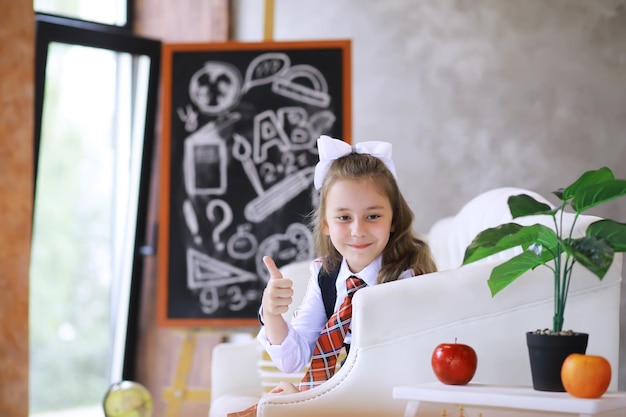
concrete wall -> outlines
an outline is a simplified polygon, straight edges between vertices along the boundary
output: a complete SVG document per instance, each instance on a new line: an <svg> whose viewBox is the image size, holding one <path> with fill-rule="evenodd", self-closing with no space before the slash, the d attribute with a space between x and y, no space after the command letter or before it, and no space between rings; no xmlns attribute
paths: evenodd
<svg viewBox="0 0 626 417"><path fill-rule="evenodd" d="M416 229L423 233L439 218L455 213L472 197L493 187L516 186L532 189L550 198L549 192L568 184L586 170L608 165L620 179L626 176L626 0L510 0L317 0L275 0L274 40L351 39L353 48L353 141L382 140L393 142L401 189L416 212ZM263 37L263 0L238 0L233 3L232 31L237 40L260 41ZM626 223L626 198L597 213ZM626 390L626 355L621 356L620 388ZM622 347L626 338L626 331L622 325Z"/></svg>

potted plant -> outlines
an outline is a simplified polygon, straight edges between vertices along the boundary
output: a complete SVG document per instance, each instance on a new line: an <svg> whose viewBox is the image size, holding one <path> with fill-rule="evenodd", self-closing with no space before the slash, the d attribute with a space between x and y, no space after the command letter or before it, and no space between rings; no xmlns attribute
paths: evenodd
<svg viewBox="0 0 626 417"><path fill-rule="evenodd" d="M571 332L576 337L572 337L563 332L564 313L574 264L578 263L588 269L601 280L612 264L614 253L626 251L626 224L607 219L599 219L588 226L583 237L576 237L573 233L578 216L585 211L626 194L626 180L614 178L613 172L607 166L597 170L587 171L568 187L552 192L562 201L555 209L525 194L509 197L508 204L513 219L534 215L552 216L554 229L541 224L523 225L512 222L487 229L479 233L466 249L463 266L508 249L521 247L522 252L493 268L487 283L493 297L527 271L543 266L550 268L554 276L554 314L551 329L540 336L533 332L527 333L534 389L549 391L564 391L560 377L560 368L564 359L572 352L585 353L588 334ZM562 345L564 340L568 342L581 338L579 346L570 351L558 353L558 358L547 359L548 364L535 365L532 348L538 339ZM571 224L564 224L564 214L569 206L573 211ZM542 382L538 373L539 369L553 374L550 380Z"/></svg>

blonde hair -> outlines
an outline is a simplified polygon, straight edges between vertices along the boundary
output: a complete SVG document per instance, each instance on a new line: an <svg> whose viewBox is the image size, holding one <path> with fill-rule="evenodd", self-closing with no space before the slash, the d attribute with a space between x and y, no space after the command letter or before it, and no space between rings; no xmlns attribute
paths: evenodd
<svg viewBox="0 0 626 417"><path fill-rule="evenodd" d="M419 275L436 271L436 266L432 258L430 250L426 242L417 237L413 230L414 214L401 193L393 175L381 160L368 154L351 153L333 161L324 178L320 191L319 205L312 214L312 225L314 242L317 253L323 260L322 268L329 272L339 267L342 256L333 245L329 236L323 233L328 192L337 181L350 180L369 181L380 189L389 200L392 208L392 230L389 241L383 251L382 256L382 265L377 278L378 283L382 283L396 280L404 270L412 269L415 275Z"/></svg>

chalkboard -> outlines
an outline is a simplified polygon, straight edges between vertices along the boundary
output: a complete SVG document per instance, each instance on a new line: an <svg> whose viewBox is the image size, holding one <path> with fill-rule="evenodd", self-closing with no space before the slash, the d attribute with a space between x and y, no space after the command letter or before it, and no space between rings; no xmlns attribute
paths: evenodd
<svg viewBox="0 0 626 417"><path fill-rule="evenodd" d="M314 255L308 216L319 198L312 185L313 169L318 159L316 140L322 133L350 141L351 119L351 44L349 40L332 41L198 44L164 44L162 56L163 86L162 136L159 202L157 313L159 326L223 327L255 325L263 290L269 277L261 259L265 255L271 255L279 266L295 261L311 259Z"/></svg>

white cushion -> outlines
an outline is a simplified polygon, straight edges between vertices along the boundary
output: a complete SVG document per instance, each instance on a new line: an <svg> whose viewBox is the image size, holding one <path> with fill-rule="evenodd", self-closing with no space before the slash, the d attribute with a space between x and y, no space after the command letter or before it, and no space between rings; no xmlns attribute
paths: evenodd
<svg viewBox="0 0 626 417"><path fill-rule="evenodd" d="M539 201L554 207L550 202L540 195L534 192L520 188L508 187L490 190L474 198L464 205L460 211L454 216L441 219L433 225L426 237L439 271L460 267L467 247L480 232L488 228L511 222L512 218L508 205L508 198L514 195L527 194ZM479 261L483 263L492 261L508 259L516 251L506 251ZM521 224L532 220L526 219L516 219L515 221Z"/></svg>

